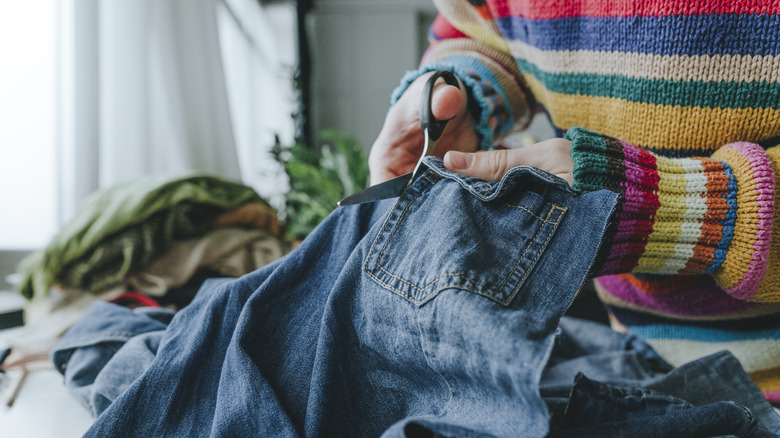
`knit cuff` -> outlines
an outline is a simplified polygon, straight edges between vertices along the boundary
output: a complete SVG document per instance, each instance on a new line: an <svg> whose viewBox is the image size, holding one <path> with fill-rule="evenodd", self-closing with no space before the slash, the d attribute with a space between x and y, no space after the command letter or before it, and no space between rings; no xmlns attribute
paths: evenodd
<svg viewBox="0 0 780 438"><path fill-rule="evenodd" d="M712 274L722 289L739 299L749 299L757 288L766 269L766 257L771 236L771 221L773 209L774 184L770 165L761 147L745 142L725 146L712 158L691 158L671 159L660 157L631 144L579 128L574 128L565 135L571 141L574 164L574 188L586 192L604 188L622 194L602 249L599 268L600 275L625 272L661 274Z"/></svg>
<svg viewBox="0 0 780 438"><path fill-rule="evenodd" d="M731 247L725 257L722 269L716 272L714 278L725 291L738 298L748 300L753 298L766 272L771 241L774 209L775 187L774 176L771 164L764 150L754 143L739 142L724 146L713 154L713 158L719 159L731 166L736 177L738 194L737 201L738 206Z"/></svg>
<svg viewBox="0 0 780 438"><path fill-rule="evenodd" d="M391 98L391 104L394 105L410 85L415 80L420 76L431 71L451 71L457 76L469 90L479 108L479 120L475 120L477 134L479 138L479 148L483 150L488 150L492 149L496 130L493 123L490 122L491 114L494 109L489 103L485 96L481 94L475 78L456 66L436 63L438 64L428 64L417 70L407 72L402 79L400 84L393 92Z"/></svg>
<svg viewBox="0 0 780 438"><path fill-rule="evenodd" d="M477 133L480 138L480 149L490 150L497 140L516 129L524 129L530 124L536 107L535 101L531 95L517 79L521 77L519 73L507 70L507 63L512 60L507 55L485 47L473 41L465 39L456 41L449 40L433 44L426 53L422 66L418 70L410 71L402 78L401 83L394 91L391 98L391 104L395 103L414 80L421 75L430 71L442 70L454 72L468 89L473 100L469 103L478 108L475 120Z"/></svg>

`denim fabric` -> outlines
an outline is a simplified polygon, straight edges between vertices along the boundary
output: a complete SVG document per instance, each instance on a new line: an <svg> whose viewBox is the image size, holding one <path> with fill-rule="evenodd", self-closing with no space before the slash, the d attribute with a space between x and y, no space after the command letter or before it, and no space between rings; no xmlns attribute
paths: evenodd
<svg viewBox="0 0 780 438"><path fill-rule="evenodd" d="M82 321L70 329L67 336L60 341L52 353L52 360L57 370L65 377L66 385L71 394L88 409L93 416L97 416L105 409L142 373L150 366L155 356L159 341L173 315L172 311L166 309L142 307L133 310L114 304L98 301L92 305Z"/></svg>
<svg viewBox="0 0 780 438"><path fill-rule="evenodd" d="M552 415L553 436L587 436L600 437L623 436L706 436L731 434L736 436L755 437L775 436L780 430L780 418L731 353L723 351L684 365L672 370L649 345L635 335L618 333L601 324L565 317L560 322L556 343L540 384L540 390Z"/></svg>
<svg viewBox="0 0 780 438"><path fill-rule="evenodd" d="M619 333L602 324L576 318L562 317L553 351L541 378L540 391L551 413L553 426L558 423L568 405L576 375L581 373L593 380L623 386L639 386L661 374L669 372L672 367L668 364L642 339L632 334Z"/></svg>
<svg viewBox="0 0 780 438"><path fill-rule="evenodd" d="M681 366L666 375L645 383L647 389L665 393L675 397L682 398L688 402L698 406L719 401L731 401L748 408L756 419L759 427L772 432L771 436L779 436L780 432L780 416L776 412L744 370L738 360L729 351L722 351Z"/></svg>
<svg viewBox="0 0 780 438"><path fill-rule="evenodd" d="M565 417L559 429L550 434L550 438L575 436L583 438L608 438L613 437L660 438L728 436L751 438L775 437L772 433L760 428L751 411L736 403L723 401L699 406L695 406L681 399L644 388L628 388L616 387L589 380L580 373L575 383Z"/></svg>
<svg viewBox="0 0 780 438"><path fill-rule="evenodd" d="M396 436L439 433L446 435L546 436L550 420L537 384L552 347L558 321L585 280L616 201L616 194L604 191L576 196L562 180L528 167L515 168L496 184L449 173L436 158L427 160L428 169L397 201L340 208L326 219L294 252L273 264L235 281L202 287L191 304L177 313L160 338L152 364L100 415L86 436ZM63 338L63 345L93 345L102 333L76 328ZM77 353L59 347L54 357L70 357L57 366L74 370Z"/></svg>

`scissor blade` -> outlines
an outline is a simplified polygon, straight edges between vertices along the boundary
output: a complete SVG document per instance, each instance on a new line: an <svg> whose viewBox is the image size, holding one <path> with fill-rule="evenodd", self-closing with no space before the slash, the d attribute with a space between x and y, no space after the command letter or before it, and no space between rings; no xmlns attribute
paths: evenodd
<svg viewBox="0 0 780 438"><path fill-rule="evenodd" d="M338 203L339 206L358 204L396 197L398 197L411 178L414 173L409 173L370 187L364 190L349 196Z"/></svg>

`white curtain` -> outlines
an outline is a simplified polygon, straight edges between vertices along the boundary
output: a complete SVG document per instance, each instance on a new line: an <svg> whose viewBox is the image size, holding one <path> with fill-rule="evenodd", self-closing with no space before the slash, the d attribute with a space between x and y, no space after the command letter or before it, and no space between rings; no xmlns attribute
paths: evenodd
<svg viewBox="0 0 780 438"><path fill-rule="evenodd" d="M214 0L111 0L100 3L101 129L101 186L151 172L175 172L198 169L236 178L240 177L230 118L216 23Z"/></svg>
<svg viewBox="0 0 780 438"><path fill-rule="evenodd" d="M258 0L219 0L217 7L217 20L234 132L243 181L252 187L275 207L281 207L288 187L282 168L271 158L270 151L277 137L283 145L290 145L294 141L295 125L293 115L297 108L297 101L292 79L295 65L297 61L295 5L291 2L282 2L261 6Z"/></svg>
<svg viewBox="0 0 780 438"><path fill-rule="evenodd" d="M62 6L61 32L62 37L60 67L62 72L60 88L62 116L60 133L62 142L61 209L63 219L71 216L79 202L92 191L144 175L155 173L179 173L198 170L237 180L241 178L229 108L216 19L216 0L71 0L70 6Z"/></svg>

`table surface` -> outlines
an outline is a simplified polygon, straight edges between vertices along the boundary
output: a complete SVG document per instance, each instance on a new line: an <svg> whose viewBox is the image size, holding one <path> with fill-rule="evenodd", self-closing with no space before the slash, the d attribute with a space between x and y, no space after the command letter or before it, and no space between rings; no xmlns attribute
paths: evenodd
<svg viewBox="0 0 780 438"><path fill-rule="evenodd" d="M82 437L93 421L87 410L83 407L67 392L61 375L53 369L40 370L29 371L12 406L8 407L6 402L14 385L5 385L0 392L0 423L3 437L32 437L36 438L59 437ZM16 382L21 376L21 370L13 370L8 373L12 383Z"/></svg>
<svg viewBox="0 0 780 438"><path fill-rule="evenodd" d="M8 371L5 385L0 385L0 437L38 438L59 437L81 437L91 425L93 421L88 411L77 402L68 392L63 383L63 378L50 363L32 365L19 390L11 407L6 404L21 377L22 371L17 368ZM8 340L19 334L20 328L0 330L0 347L7 345ZM0 304L6 304L14 298L9 294L0 292Z"/></svg>

